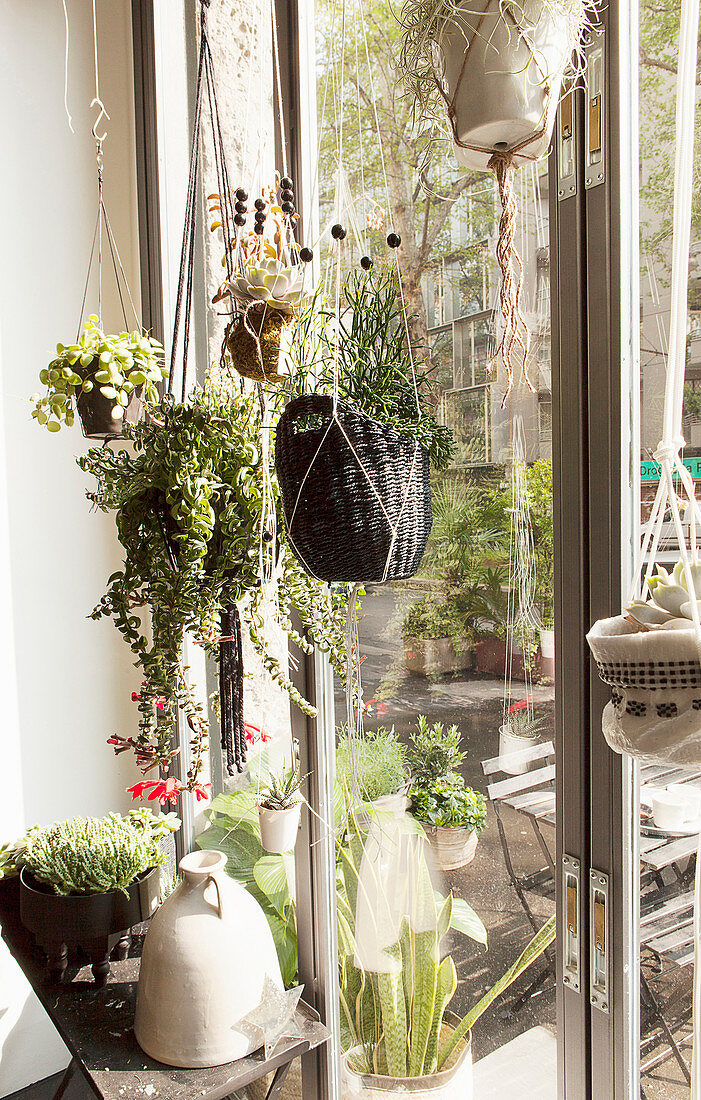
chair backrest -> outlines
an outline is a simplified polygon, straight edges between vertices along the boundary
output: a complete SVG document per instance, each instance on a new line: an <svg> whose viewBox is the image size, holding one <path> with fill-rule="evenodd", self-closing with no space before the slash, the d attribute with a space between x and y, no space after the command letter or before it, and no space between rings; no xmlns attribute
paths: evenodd
<svg viewBox="0 0 701 1100"><path fill-rule="evenodd" d="M554 744L549 741L530 746L508 755L509 764L513 766L522 766L527 764L542 763L540 767L488 784L488 796L492 801L516 794L535 790L546 784L551 785L555 777ZM482 770L486 777L503 771L504 757L498 756L482 762Z"/></svg>

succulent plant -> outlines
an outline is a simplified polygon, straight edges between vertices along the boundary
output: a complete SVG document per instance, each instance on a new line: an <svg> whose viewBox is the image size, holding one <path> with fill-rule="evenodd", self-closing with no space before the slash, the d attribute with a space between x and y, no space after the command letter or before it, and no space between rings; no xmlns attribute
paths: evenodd
<svg viewBox="0 0 701 1100"><path fill-rule="evenodd" d="M671 573L658 564L656 574L649 578L646 584L651 600L633 600L626 609L626 617L643 629L689 629L693 619L693 605L695 601L701 615L701 564L691 564L689 568L694 589L693 600L690 596L685 568L681 560L676 563Z"/></svg>
<svg viewBox="0 0 701 1100"><path fill-rule="evenodd" d="M300 791L301 781L297 767L288 769L279 774L270 776L266 785L262 788L258 797L258 803L260 807L272 810L285 810L291 808L299 803L301 799Z"/></svg>

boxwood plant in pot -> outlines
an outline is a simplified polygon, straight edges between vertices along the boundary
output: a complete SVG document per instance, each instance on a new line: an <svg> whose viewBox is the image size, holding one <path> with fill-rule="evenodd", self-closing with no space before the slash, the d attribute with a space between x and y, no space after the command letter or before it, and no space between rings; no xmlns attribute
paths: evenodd
<svg viewBox="0 0 701 1100"><path fill-rule="evenodd" d="M486 826L486 807L484 797L466 785L458 769L466 754L460 750L460 731L454 724L446 729L442 723L429 724L425 716L419 716L417 725L410 735L410 745L408 755L411 771L410 802L411 813L421 823L432 846L438 867L445 872L466 866L474 859L478 839Z"/></svg>
<svg viewBox="0 0 701 1100"><path fill-rule="evenodd" d="M144 781L131 789L135 798L149 793L175 802L182 788L206 797L202 781L203 755L207 746L208 725L202 701L182 656L185 631L220 664L224 646L240 635L239 612L267 673L307 714L315 713L270 651L263 630L262 607L267 587L260 547L265 540L264 517L267 508L260 446L260 407L255 395L221 396L212 384L194 390L180 403L166 396L152 411L149 422L124 429L134 448L117 452L97 447L78 460L82 468L95 476L99 486L88 496L99 509L115 513L118 535L125 552L124 566L109 577L107 591L93 612L93 618L111 617L132 651L143 681L137 700L141 717L137 737L116 734L109 740L117 753L132 749L144 774L157 766L166 779ZM344 593L327 589L303 570L280 535L277 557L277 614L280 625L306 652L314 642L329 653L334 666L344 670ZM192 733L191 764L183 783L169 775L173 757L173 721L177 706L183 711ZM242 721L226 740L227 766L231 774L245 760L245 733ZM290 616L295 609L308 635L302 638L292 627ZM272 481L272 509L278 508L277 485ZM230 681L223 675L222 696L230 689Z"/></svg>
<svg viewBox="0 0 701 1100"><path fill-rule="evenodd" d="M46 388L45 393L34 395L32 417L52 432L60 431L62 424L72 427L77 409L86 437L106 439L120 437L124 423L134 423L140 419L144 403L151 403L158 400L157 386L168 373L163 362L162 345L152 337L138 331L109 334L104 332L96 315L90 315L77 342L71 345L57 344L57 356L40 373L40 381Z"/></svg>
<svg viewBox="0 0 701 1100"><path fill-rule="evenodd" d="M291 852L296 842L303 800L300 789L301 781L297 767L290 767L276 774L271 774L259 789L257 800L259 821L262 847L267 851L273 853Z"/></svg>
<svg viewBox="0 0 701 1100"><path fill-rule="evenodd" d="M96 984L103 985L110 971L109 954L117 944L122 953L127 949L130 928L150 917L157 906L160 894L160 867L166 860L158 845L159 840L179 827L180 822L173 813L155 818L148 809L132 810L126 818L112 812L103 819L79 818L42 828L31 828L13 850L13 862L20 875L20 910L22 921L47 953L49 972L60 979L67 966L69 948L82 948L91 962Z"/></svg>

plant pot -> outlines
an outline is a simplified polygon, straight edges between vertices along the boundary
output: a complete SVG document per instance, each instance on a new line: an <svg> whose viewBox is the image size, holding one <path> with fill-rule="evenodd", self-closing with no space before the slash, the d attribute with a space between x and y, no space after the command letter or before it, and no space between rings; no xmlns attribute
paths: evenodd
<svg viewBox="0 0 701 1100"><path fill-rule="evenodd" d="M467 1039L459 1050L456 1058L448 1068L436 1073L418 1077L399 1078L361 1073L352 1068L349 1062L362 1053L361 1048L352 1048L342 1056L342 1100L386 1100L388 1095L411 1096L413 1100L473 1100L473 1072L471 1046L471 1037L468 1033ZM455 1025L458 1021L452 1013L445 1012L443 1024Z"/></svg>
<svg viewBox="0 0 701 1100"><path fill-rule="evenodd" d="M540 643L541 655L545 660L554 661L555 653L555 634L554 629L540 629Z"/></svg>
<svg viewBox="0 0 701 1100"><path fill-rule="evenodd" d="M129 929L152 916L158 905L160 890L160 867L155 867L130 884L125 894L116 889L103 893L61 896L49 891L50 887L36 879L25 867L20 874L20 915L23 923L47 954L49 974L60 980L66 968L69 948L81 948L90 958L96 985L103 986L110 972L109 953L118 944L127 945Z"/></svg>
<svg viewBox="0 0 701 1100"><path fill-rule="evenodd" d="M278 383L289 377L289 356L291 348L292 320L276 308L253 306L245 314L234 319L227 325L224 340L235 368L241 376L260 382L266 381Z"/></svg>
<svg viewBox="0 0 701 1100"><path fill-rule="evenodd" d="M464 648L456 650L453 640L449 637L439 638L425 638L409 637L404 639L405 666L411 674L427 677L433 677L471 669L473 664L474 654L472 646L465 640Z"/></svg>
<svg viewBox="0 0 701 1100"><path fill-rule="evenodd" d="M432 519L428 455L418 443L353 408L343 400L337 403L335 416L332 398L311 393L289 402L277 424L275 458L288 536L293 552L311 575L329 582L380 582L409 578L417 572L431 529Z"/></svg>
<svg viewBox="0 0 701 1100"><path fill-rule="evenodd" d="M606 740L615 751L628 754L644 762L670 763L685 767L701 767L701 662L695 629L638 631L622 616L597 621L586 636L601 678L611 688L611 702L603 709L602 728Z"/></svg>
<svg viewBox="0 0 701 1100"><path fill-rule="evenodd" d="M84 436L91 439L114 439L122 437L122 424L127 423L134 424L139 422L143 415L142 386L137 387L132 393L129 403L123 410L123 416L115 420L111 414L117 403L101 394L99 383L94 383L92 390L88 393L82 392L77 396L76 405ZM87 367L78 369L78 373L85 378L93 373L94 360Z"/></svg>
<svg viewBox="0 0 701 1100"><path fill-rule="evenodd" d="M493 676L503 678L506 672L508 653L506 640L495 637L490 637L478 641L474 647L476 671L484 675ZM510 670L511 678L518 680L525 680L524 662L522 650L514 643L512 647Z"/></svg>
<svg viewBox="0 0 701 1100"><path fill-rule="evenodd" d="M409 799L404 789L392 794L382 796L367 803L362 802L353 807L353 817L359 828L368 829L380 813L386 815L391 814L395 817L400 816L407 811L409 804Z"/></svg>
<svg viewBox="0 0 701 1100"><path fill-rule="evenodd" d="M571 57L575 39L567 20L548 0L532 0L520 7L504 5L500 0L461 0L453 20L448 21L437 45L442 57L442 72L452 110L450 116L457 162L469 168L485 170L494 151L514 151L514 165L535 160L548 151L561 90L562 74Z"/></svg>
<svg viewBox="0 0 701 1100"><path fill-rule="evenodd" d="M266 851L273 853L281 853L290 851L295 847L299 826L302 803L300 799L295 805L285 809L272 809L258 805L258 812L261 836L261 844Z"/></svg>
<svg viewBox="0 0 701 1100"><path fill-rule="evenodd" d="M519 758L519 754L536 744L538 739L521 736L513 732L506 725L501 725L499 729L499 748L500 770L510 775L521 775L529 771L532 763Z"/></svg>
<svg viewBox="0 0 701 1100"><path fill-rule="evenodd" d="M225 873L226 856L221 852L206 851L192 852L180 861L181 881L154 916L144 942L137 997L134 1031L138 1043L149 1056L168 1065L192 1068L220 1065L247 1055L261 1045L260 1029L243 1021L261 1003L266 977L282 990L282 980L272 934L260 905L244 887Z"/></svg>
<svg viewBox="0 0 701 1100"><path fill-rule="evenodd" d="M473 829L463 826L447 827L424 825L423 826L429 840L437 868L442 871L456 870L466 866L473 861L478 841L478 833Z"/></svg>

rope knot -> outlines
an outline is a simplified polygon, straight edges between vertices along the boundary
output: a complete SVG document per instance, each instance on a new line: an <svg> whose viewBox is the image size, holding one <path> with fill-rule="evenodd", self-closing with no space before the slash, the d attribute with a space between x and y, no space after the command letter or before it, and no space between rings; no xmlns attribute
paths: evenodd
<svg viewBox="0 0 701 1100"><path fill-rule="evenodd" d="M665 464L672 466L680 451L686 444L685 439L680 435L669 441L661 441L654 452L653 457L660 465Z"/></svg>

